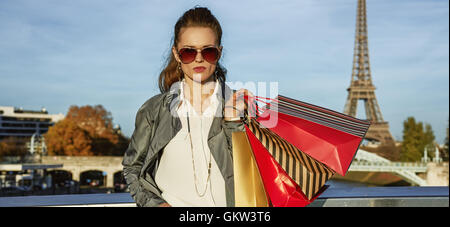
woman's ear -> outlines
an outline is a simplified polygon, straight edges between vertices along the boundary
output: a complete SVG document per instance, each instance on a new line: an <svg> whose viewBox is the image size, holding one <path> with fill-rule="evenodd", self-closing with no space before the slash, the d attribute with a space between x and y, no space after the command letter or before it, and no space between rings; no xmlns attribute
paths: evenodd
<svg viewBox="0 0 450 227"><path fill-rule="evenodd" d="M175 47L173 45L172 50L172 52L177 62L180 63L181 62L179 58L178 54Z"/></svg>
<svg viewBox="0 0 450 227"><path fill-rule="evenodd" d="M220 50L219 57L217 61L219 61L222 56L222 54L223 46L220 46L219 49Z"/></svg>

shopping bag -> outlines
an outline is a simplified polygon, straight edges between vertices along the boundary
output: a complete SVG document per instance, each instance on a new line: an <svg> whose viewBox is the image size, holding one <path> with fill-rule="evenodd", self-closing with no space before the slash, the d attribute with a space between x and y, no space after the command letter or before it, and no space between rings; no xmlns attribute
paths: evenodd
<svg viewBox="0 0 450 227"><path fill-rule="evenodd" d="M308 198L303 191L298 183L293 180L284 170L278 162L272 156L258 138L257 138L246 125L246 132L251 145L257 163L259 167L261 177L262 177L265 189L269 197L272 206L277 207L302 207L306 206L315 200L327 187L326 185L322 186L318 192L311 198Z"/></svg>
<svg viewBox="0 0 450 227"><path fill-rule="evenodd" d="M268 207L269 203L262 179L256 162L253 153L250 143L245 132L232 132L233 161L235 196L235 207Z"/></svg>
<svg viewBox="0 0 450 227"><path fill-rule="evenodd" d="M247 119L246 131L256 159L267 160L272 166L276 165L276 173L281 176L279 173L281 173L289 178L288 182L292 181L296 184L307 200L312 200L322 188L328 179L329 179L334 175L334 171L330 169L325 165L315 160L311 157L301 151L267 128L260 127L259 123L254 119ZM261 171L266 171L266 165L264 164L259 165ZM272 194L269 193L269 197L272 199ZM297 187L289 187L293 189ZM260 173L263 175L268 175L266 174Z"/></svg>
<svg viewBox="0 0 450 227"><path fill-rule="evenodd" d="M264 102L267 105L261 108L254 106L257 111L256 121L263 126L269 127L270 131L278 135L300 150L316 160L326 165L340 175L344 176L348 170L370 125L369 121L359 119L334 111L321 107L279 95L274 99L265 98L256 96L255 100ZM269 120L274 120L274 117L277 123L268 125ZM269 100L272 102L266 102L263 100Z"/></svg>

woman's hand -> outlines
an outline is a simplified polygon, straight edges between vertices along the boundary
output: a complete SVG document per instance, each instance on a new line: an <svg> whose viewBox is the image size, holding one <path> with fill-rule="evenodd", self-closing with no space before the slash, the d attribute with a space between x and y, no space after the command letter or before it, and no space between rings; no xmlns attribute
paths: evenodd
<svg viewBox="0 0 450 227"><path fill-rule="evenodd" d="M241 89L237 91L226 101L224 109L224 120L227 121L236 121L236 118L243 116L242 111L243 111L248 107L245 103L244 95L249 97L250 98L255 96L252 93L246 89Z"/></svg>
<svg viewBox="0 0 450 227"><path fill-rule="evenodd" d="M167 203L162 203L157 207L170 207L172 206Z"/></svg>

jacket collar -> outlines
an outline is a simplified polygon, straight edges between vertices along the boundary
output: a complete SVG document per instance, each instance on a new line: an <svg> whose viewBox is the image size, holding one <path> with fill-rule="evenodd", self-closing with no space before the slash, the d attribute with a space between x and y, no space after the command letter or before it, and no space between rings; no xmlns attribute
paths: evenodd
<svg viewBox="0 0 450 227"><path fill-rule="evenodd" d="M177 112L175 107L178 107L179 103L182 99L181 94L182 88L182 81L177 81L171 86L166 97L165 96L164 105L168 107L171 113ZM213 95L215 95L221 104L223 109L224 102L231 92L232 90L225 82L222 78L218 78L216 82L219 83L216 90Z"/></svg>
<svg viewBox="0 0 450 227"><path fill-rule="evenodd" d="M211 101L215 104L220 103L221 99L220 101L221 88L220 84L217 79L214 84L214 88L213 92L210 97ZM184 88L186 87L185 80L184 78L179 85L180 91L179 90L178 96L182 102L186 101L186 99L184 93Z"/></svg>

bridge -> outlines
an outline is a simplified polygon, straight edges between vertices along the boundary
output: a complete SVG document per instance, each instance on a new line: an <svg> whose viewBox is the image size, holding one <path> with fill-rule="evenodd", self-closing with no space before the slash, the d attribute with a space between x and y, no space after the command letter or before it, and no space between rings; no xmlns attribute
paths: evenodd
<svg viewBox="0 0 450 227"><path fill-rule="evenodd" d="M413 185L422 186L426 186L428 185L426 180L418 176L417 173L426 173L428 170L428 164L424 162L392 162L384 158L373 153L371 153L361 149L359 149L355 157L355 159L350 166L349 171L354 172L388 172L393 173L399 176L409 183Z"/></svg>
<svg viewBox="0 0 450 227"><path fill-rule="evenodd" d="M72 180L76 181L81 182L82 175L88 172L96 172L101 173L102 177L106 184L102 185L110 188L114 187L114 179L121 179L121 175L123 170L122 161L123 157L113 156L42 156L42 163L49 164L63 164L62 168L51 169L52 171L59 170L67 171L72 176Z"/></svg>

